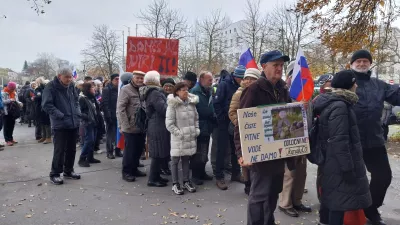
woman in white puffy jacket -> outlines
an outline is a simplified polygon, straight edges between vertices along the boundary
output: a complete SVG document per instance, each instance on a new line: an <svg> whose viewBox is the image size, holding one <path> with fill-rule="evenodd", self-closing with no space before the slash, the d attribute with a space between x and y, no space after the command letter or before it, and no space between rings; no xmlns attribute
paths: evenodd
<svg viewBox="0 0 400 225"><path fill-rule="evenodd" d="M200 133L198 115L196 105L199 101L198 96L188 93L188 86L182 82L175 86L173 94L169 95L167 100L168 106L166 114L166 127L171 134L171 168L173 184L172 190L175 194L180 195L184 193L179 182L178 171L178 164L180 160L182 162L183 178L183 188L187 189L190 192L195 192L196 190L189 178L190 171L189 170L189 163L190 157L196 153L197 143L197 137Z"/></svg>

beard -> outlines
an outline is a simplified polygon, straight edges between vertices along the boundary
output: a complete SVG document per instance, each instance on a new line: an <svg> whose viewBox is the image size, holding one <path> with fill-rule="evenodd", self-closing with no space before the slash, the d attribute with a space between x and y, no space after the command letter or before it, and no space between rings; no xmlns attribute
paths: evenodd
<svg viewBox="0 0 400 225"><path fill-rule="evenodd" d="M367 74L369 70L369 68L363 69L359 69L352 65L351 64L351 69L359 73L363 73Z"/></svg>

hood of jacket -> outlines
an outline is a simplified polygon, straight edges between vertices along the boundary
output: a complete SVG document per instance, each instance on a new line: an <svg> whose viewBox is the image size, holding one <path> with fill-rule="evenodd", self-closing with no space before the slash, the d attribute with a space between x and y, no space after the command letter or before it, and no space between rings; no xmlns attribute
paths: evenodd
<svg viewBox="0 0 400 225"><path fill-rule="evenodd" d="M173 94L169 94L171 95L168 95L167 102L168 106L175 107L178 105L183 104L185 103L177 96L175 98ZM191 94L189 92L188 99L188 103L196 105L199 101L199 97L197 95Z"/></svg>
<svg viewBox="0 0 400 225"><path fill-rule="evenodd" d="M150 92L151 91L156 90L161 91L162 89L161 87L150 85L146 86L143 86L139 88L140 100L144 101L147 97L147 96Z"/></svg>
<svg viewBox="0 0 400 225"><path fill-rule="evenodd" d="M314 111L315 109L316 114L319 114L333 102L338 101L342 101L349 105L354 105L355 103L358 99L357 95L353 92L349 91L348 90L344 91L341 89L336 89L336 93L334 91L317 96L313 103Z"/></svg>

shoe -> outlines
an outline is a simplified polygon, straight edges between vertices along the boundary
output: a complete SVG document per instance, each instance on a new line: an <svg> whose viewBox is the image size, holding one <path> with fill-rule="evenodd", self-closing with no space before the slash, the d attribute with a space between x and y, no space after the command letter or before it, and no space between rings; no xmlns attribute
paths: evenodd
<svg viewBox="0 0 400 225"><path fill-rule="evenodd" d="M208 174L204 172L200 178L203 180L209 181L213 180L213 176L209 175Z"/></svg>
<svg viewBox="0 0 400 225"><path fill-rule="evenodd" d="M191 181L187 181L183 183L183 188L184 188L190 192L191 193L197 192L196 191L196 189L193 185Z"/></svg>
<svg viewBox="0 0 400 225"><path fill-rule="evenodd" d="M296 211L301 212L308 212L308 213L312 212L312 211L311 207L303 205L304 204L301 204L297 206L293 205L293 207Z"/></svg>
<svg viewBox="0 0 400 225"><path fill-rule="evenodd" d="M121 151L115 151L115 157L123 157L123 153L122 155Z"/></svg>
<svg viewBox="0 0 400 225"><path fill-rule="evenodd" d="M14 144L18 144L18 142L14 140L12 140L13 145Z"/></svg>
<svg viewBox="0 0 400 225"><path fill-rule="evenodd" d="M86 158L80 158L78 162L78 165L81 167L90 167L90 165L88 161L87 162Z"/></svg>
<svg viewBox="0 0 400 225"><path fill-rule="evenodd" d="M145 167L144 164L140 163L139 162L138 167L142 168Z"/></svg>
<svg viewBox="0 0 400 225"><path fill-rule="evenodd" d="M136 170L133 174L134 176L139 177L146 177L146 173L139 170Z"/></svg>
<svg viewBox="0 0 400 225"><path fill-rule="evenodd" d="M248 181L246 183L245 181L245 186L244 191L246 195L249 195L250 191L251 183L252 182Z"/></svg>
<svg viewBox="0 0 400 225"><path fill-rule="evenodd" d="M53 176L51 177L50 178L51 182L56 185L60 185L63 184L63 179L61 177L57 176Z"/></svg>
<svg viewBox="0 0 400 225"><path fill-rule="evenodd" d="M0 144L0 148L4 148L5 146L6 145Z"/></svg>
<svg viewBox="0 0 400 225"><path fill-rule="evenodd" d="M108 159L115 159L115 156L112 154L108 153L107 156Z"/></svg>
<svg viewBox="0 0 400 225"><path fill-rule="evenodd" d="M171 171L168 169L161 169L161 174L166 176L170 176L171 175Z"/></svg>
<svg viewBox="0 0 400 225"><path fill-rule="evenodd" d="M231 182L236 182L243 183L244 185L244 181L243 178L241 174L237 174L239 175L232 175L231 178Z"/></svg>
<svg viewBox="0 0 400 225"><path fill-rule="evenodd" d="M28 127L32 127L30 123L28 126Z"/></svg>
<svg viewBox="0 0 400 225"><path fill-rule="evenodd" d="M283 212L285 214L291 217L299 217L299 215L297 211L293 208L285 209L279 206L279 210Z"/></svg>
<svg viewBox="0 0 400 225"><path fill-rule="evenodd" d="M94 151L99 151L100 150L99 146L95 146L94 149Z"/></svg>
<svg viewBox="0 0 400 225"><path fill-rule="evenodd" d="M174 185L173 183L172 190L176 195L183 195L184 193L184 192L179 183L175 183Z"/></svg>
<svg viewBox="0 0 400 225"><path fill-rule="evenodd" d="M227 190L228 188L228 186L226 184L224 179L220 179L222 180L217 180L216 183L217 187L221 190Z"/></svg>
<svg viewBox="0 0 400 225"><path fill-rule="evenodd" d="M164 183L158 181L154 182L149 181L147 184L147 186L152 187L163 187L168 186L166 185L168 184Z"/></svg>
<svg viewBox="0 0 400 225"><path fill-rule="evenodd" d="M50 138L46 138L44 142L43 143L43 144L47 144L52 143L52 139Z"/></svg>
<svg viewBox="0 0 400 225"><path fill-rule="evenodd" d="M94 152L97 154L101 154L105 151L101 150L95 150Z"/></svg>
<svg viewBox="0 0 400 225"><path fill-rule="evenodd" d="M304 188L304 193L308 193L308 189L306 188Z"/></svg>
<svg viewBox="0 0 400 225"><path fill-rule="evenodd" d="M38 140L43 139L41 137L37 137L34 139Z"/></svg>
<svg viewBox="0 0 400 225"><path fill-rule="evenodd" d="M97 159L96 159L93 157L92 157L86 161L88 161L88 163L93 164L101 163L101 161Z"/></svg>
<svg viewBox="0 0 400 225"><path fill-rule="evenodd" d="M4 149L4 147L0 147L0 151L3 151Z"/></svg>
<svg viewBox="0 0 400 225"><path fill-rule="evenodd" d="M5 143L7 144L5 145L9 146L13 146L14 145L13 142L9 142L11 141Z"/></svg>
<svg viewBox="0 0 400 225"><path fill-rule="evenodd" d="M124 173L122 176L122 179L128 182L134 182L136 178L135 176L128 174Z"/></svg>
<svg viewBox="0 0 400 225"><path fill-rule="evenodd" d="M71 172L69 173L63 173L64 178L77 180L81 179L81 176L80 175L75 173L76 172Z"/></svg>
<svg viewBox="0 0 400 225"><path fill-rule="evenodd" d="M192 177L191 181L192 179L192 182L196 185L203 185L204 182L199 178L197 177Z"/></svg>
<svg viewBox="0 0 400 225"><path fill-rule="evenodd" d="M166 185L169 181L169 180L165 178L159 177L158 180L159 182L166 183Z"/></svg>
<svg viewBox="0 0 400 225"><path fill-rule="evenodd" d="M47 138L42 138L38 140L38 143L41 143L45 141L46 139Z"/></svg>

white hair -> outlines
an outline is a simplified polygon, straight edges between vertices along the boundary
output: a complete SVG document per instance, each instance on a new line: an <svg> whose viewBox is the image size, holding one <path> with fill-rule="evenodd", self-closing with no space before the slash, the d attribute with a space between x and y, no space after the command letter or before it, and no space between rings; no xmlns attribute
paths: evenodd
<svg viewBox="0 0 400 225"><path fill-rule="evenodd" d="M161 86L160 83L160 74L156 71L152 70L154 71L150 71L145 74L144 79L144 84L151 84Z"/></svg>
<svg viewBox="0 0 400 225"><path fill-rule="evenodd" d="M68 67L62 67L58 70L57 74L60 75L64 76L71 75L72 75L72 69Z"/></svg>
<svg viewBox="0 0 400 225"><path fill-rule="evenodd" d="M51 80L46 80L48 79L44 80L44 84L47 85L50 81Z"/></svg>
<svg viewBox="0 0 400 225"><path fill-rule="evenodd" d="M43 78L45 77L38 77L35 81L37 85L44 84L45 79Z"/></svg>
<svg viewBox="0 0 400 225"><path fill-rule="evenodd" d="M101 81L96 79L97 80L95 80L92 82L96 85L102 85L102 82Z"/></svg>

